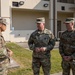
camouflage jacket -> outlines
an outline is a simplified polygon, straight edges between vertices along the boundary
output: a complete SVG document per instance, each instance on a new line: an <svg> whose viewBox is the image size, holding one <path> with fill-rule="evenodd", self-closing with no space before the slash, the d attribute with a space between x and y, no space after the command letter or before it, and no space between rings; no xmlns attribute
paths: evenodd
<svg viewBox="0 0 75 75"><path fill-rule="evenodd" d="M4 36L3 38L2 33L0 33L0 58L2 58L6 56L7 56L7 51L5 45Z"/></svg>
<svg viewBox="0 0 75 75"><path fill-rule="evenodd" d="M59 49L59 53L60 51L61 56L72 56L73 59L75 59L75 30L69 31L65 30L67 31L63 32L60 38Z"/></svg>
<svg viewBox="0 0 75 75"><path fill-rule="evenodd" d="M39 58L44 57L50 56L50 52L53 48L55 44L55 41L54 36L51 31L50 31L47 29L43 30L45 31L41 31L37 30L32 33L29 39L28 44L30 49L33 50L33 57L41 57ZM35 48L37 47L46 47L46 51L42 52L37 52L39 53L35 52Z"/></svg>
<svg viewBox="0 0 75 75"><path fill-rule="evenodd" d="M0 48L5 47L5 43L4 38L2 35L2 33L0 33Z"/></svg>

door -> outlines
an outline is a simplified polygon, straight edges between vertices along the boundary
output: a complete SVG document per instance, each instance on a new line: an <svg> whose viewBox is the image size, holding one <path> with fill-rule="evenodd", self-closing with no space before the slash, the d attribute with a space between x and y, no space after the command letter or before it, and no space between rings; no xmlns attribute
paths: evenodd
<svg viewBox="0 0 75 75"><path fill-rule="evenodd" d="M59 38L61 34L61 21L59 21L61 20L57 21L57 38Z"/></svg>

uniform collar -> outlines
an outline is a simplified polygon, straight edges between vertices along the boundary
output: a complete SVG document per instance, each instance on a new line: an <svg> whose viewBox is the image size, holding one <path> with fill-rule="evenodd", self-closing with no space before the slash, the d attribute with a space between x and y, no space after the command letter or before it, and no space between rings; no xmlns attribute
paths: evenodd
<svg viewBox="0 0 75 75"><path fill-rule="evenodd" d="M74 29L70 31L67 30L67 32L71 32L75 31L75 29Z"/></svg>
<svg viewBox="0 0 75 75"><path fill-rule="evenodd" d="M42 31L38 30L38 33L46 33L46 28Z"/></svg>

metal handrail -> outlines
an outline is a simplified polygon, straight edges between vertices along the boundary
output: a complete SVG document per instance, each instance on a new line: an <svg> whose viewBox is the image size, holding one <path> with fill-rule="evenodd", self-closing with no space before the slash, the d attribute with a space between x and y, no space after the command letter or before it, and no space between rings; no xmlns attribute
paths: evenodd
<svg viewBox="0 0 75 75"><path fill-rule="evenodd" d="M58 39L60 36L60 34L63 34L61 33L65 31L58 31Z"/></svg>

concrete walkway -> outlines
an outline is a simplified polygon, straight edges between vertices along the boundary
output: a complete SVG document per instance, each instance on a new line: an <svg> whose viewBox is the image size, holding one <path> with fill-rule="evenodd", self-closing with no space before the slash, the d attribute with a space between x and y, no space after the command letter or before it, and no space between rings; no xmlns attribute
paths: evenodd
<svg viewBox="0 0 75 75"><path fill-rule="evenodd" d="M21 66L12 58L10 58L10 63L8 69L19 68Z"/></svg>
<svg viewBox="0 0 75 75"><path fill-rule="evenodd" d="M17 44L21 46L21 47L28 48L29 48L28 43L26 42L18 42ZM58 48L59 46L59 42L56 42L54 48Z"/></svg>
<svg viewBox="0 0 75 75"><path fill-rule="evenodd" d="M62 75L62 72L58 73L52 74L50 75Z"/></svg>

